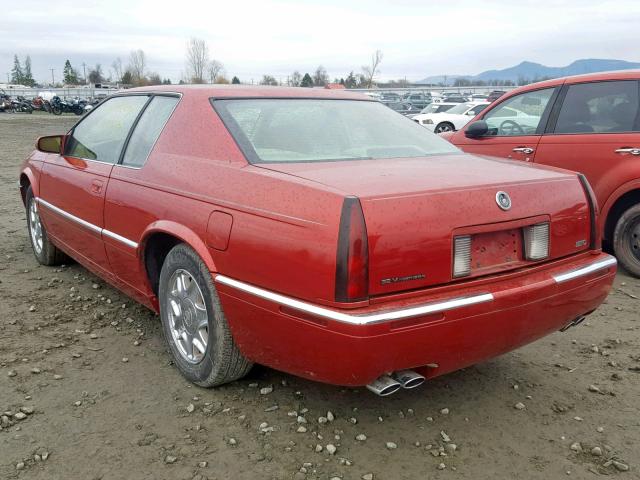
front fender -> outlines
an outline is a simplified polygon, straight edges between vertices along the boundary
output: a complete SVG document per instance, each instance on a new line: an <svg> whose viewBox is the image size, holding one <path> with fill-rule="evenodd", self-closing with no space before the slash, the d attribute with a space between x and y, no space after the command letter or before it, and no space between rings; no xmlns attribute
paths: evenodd
<svg viewBox="0 0 640 480"><path fill-rule="evenodd" d="M26 191L29 184L32 188L33 195L37 197L39 196L39 172L31 163L27 158L20 173L19 188L23 203L26 207L25 201Z"/></svg>

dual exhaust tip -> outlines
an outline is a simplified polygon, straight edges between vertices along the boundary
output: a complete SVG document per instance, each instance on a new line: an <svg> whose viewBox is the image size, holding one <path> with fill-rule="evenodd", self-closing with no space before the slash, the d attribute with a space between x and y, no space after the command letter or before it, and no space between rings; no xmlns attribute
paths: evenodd
<svg viewBox="0 0 640 480"><path fill-rule="evenodd" d="M402 388L407 389L412 389L421 385L426 381L425 377L412 370L403 370L394 372L389 375L383 375L379 377L371 383L367 385L367 388L378 396L388 396L396 392Z"/></svg>

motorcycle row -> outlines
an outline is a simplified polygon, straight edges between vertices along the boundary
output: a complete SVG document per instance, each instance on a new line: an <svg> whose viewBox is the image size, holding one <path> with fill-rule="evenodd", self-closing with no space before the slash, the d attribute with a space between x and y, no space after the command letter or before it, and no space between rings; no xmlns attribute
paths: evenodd
<svg viewBox="0 0 640 480"><path fill-rule="evenodd" d="M30 114L34 111L44 111L51 114L60 115L63 113L73 113L76 115L82 115L92 109L99 101L97 100L89 101L78 98L67 100L63 100L57 95L52 97L51 100L46 100L39 96L27 101L23 96L17 96L14 100L4 91L0 89L0 112L13 113L26 113Z"/></svg>

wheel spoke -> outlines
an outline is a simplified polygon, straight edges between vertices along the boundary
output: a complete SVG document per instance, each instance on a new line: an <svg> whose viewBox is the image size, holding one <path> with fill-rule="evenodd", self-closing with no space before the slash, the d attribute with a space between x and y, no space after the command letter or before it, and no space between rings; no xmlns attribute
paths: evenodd
<svg viewBox="0 0 640 480"><path fill-rule="evenodd" d="M204 328L208 328L208 315L206 314L206 310L204 311L197 311L196 319L197 321L197 328L200 329Z"/></svg>
<svg viewBox="0 0 640 480"><path fill-rule="evenodd" d="M176 279L175 283L178 294L183 294L184 290L185 292L183 275L181 272L176 278Z"/></svg>
<svg viewBox="0 0 640 480"><path fill-rule="evenodd" d="M170 300L170 305L174 315L177 317L179 317L181 313L181 310L179 305L174 299Z"/></svg>
<svg viewBox="0 0 640 480"><path fill-rule="evenodd" d="M199 339L194 337L193 340L193 347L202 355L204 355L206 348L203 344Z"/></svg>

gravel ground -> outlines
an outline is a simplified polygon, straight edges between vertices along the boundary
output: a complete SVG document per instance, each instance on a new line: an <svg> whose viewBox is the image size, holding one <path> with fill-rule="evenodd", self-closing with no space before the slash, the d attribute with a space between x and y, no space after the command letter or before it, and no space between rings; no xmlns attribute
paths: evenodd
<svg viewBox="0 0 640 480"><path fill-rule="evenodd" d="M200 389L184 381L172 365L163 340L158 318L76 264L57 269L39 266L30 251L23 208L16 187L18 166L39 135L65 132L78 118L41 115L0 114L0 478L5 479L366 479L506 479L593 478L603 474L640 479L640 281L620 273L609 300L582 325L486 363L431 381L418 389L379 399L365 389L348 389L313 383L262 367L255 367L246 379L212 390Z"/></svg>

